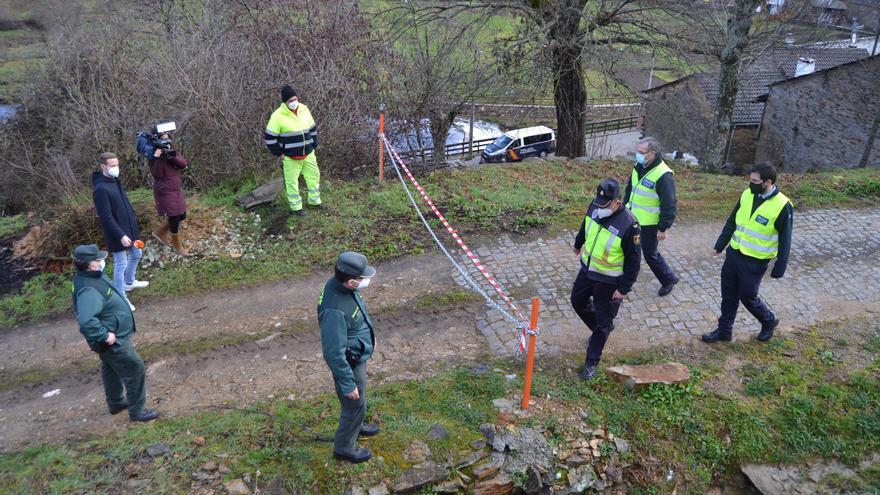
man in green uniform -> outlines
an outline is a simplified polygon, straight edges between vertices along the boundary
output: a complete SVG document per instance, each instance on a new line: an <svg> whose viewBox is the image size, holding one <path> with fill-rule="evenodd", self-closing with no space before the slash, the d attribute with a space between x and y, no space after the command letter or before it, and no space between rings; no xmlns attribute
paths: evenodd
<svg viewBox="0 0 880 495"><path fill-rule="evenodd" d="M101 371L106 401L111 415L128 410L131 421L150 421L158 417L158 412L144 408L146 397L144 364L134 348L130 340L136 330L133 314L125 297L121 295L111 280L103 274L107 252L99 250L95 244L78 246L73 253L74 263L77 270L73 279L73 300L80 331L93 351L98 353L102 364Z"/></svg>
<svg viewBox="0 0 880 495"><path fill-rule="evenodd" d="M334 378L336 392L341 406L339 425L335 434L333 452L335 458L355 463L368 461L372 455L368 448L356 446L357 436L371 436L379 433L379 426L363 423L366 410L366 363L373 352L375 344L374 327L359 291L367 287L376 270L368 265L365 255L354 252L344 252L338 258L335 269L335 275L327 281L319 298L317 310L324 358Z"/></svg>

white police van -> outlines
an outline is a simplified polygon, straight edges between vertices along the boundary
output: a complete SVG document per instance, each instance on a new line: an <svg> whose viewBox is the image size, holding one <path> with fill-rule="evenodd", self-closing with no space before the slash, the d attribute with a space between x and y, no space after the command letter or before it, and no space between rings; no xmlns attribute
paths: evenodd
<svg viewBox="0 0 880 495"><path fill-rule="evenodd" d="M502 162L519 161L526 157L537 156L543 157L555 151L556 141L554 131L547 126L537 126L527 128L512 130L504 133L485 148L482 154L481 161L486 162Z"/></svg>

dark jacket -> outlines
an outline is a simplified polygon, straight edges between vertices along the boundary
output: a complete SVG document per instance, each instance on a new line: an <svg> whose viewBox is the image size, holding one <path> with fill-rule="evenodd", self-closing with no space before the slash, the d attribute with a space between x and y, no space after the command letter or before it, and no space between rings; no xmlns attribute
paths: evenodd
<svg viewBox="0 0 880 495"><path fill-rule="evenodd" d="M642 229L649 228L656 228L661 232L670 228L673 224L675 220L677 211L677 196L674 175L670 173L665 173L657 182L655 186L655 191L659 197L660 201L660 218L657 226L641 226ZM652 169L662 162L662 157L657 157L653 162L646 167L636 164L635 169L640 180ZM623 197L623 203L627 205L632 189L631 181L628 180Z"/></svg>
<svg viewBox="0 0 880 495"><path fill-rule="evenodd" d="M360 356L359 362L364 362L372 355L375 344L374 327L359 291L347 289L333 277L327 281L319 298L317 310L322 342L323 356L333 375L335 381L343 394L351 393L356 387L354 376L351 366L346 359L346 349Z"/></svg>
<svg viewBox="0 0 880 495"><path fill-rule="evenodd" d="M136 328L132 312L125 298L120 295L109 278L98 271L77 271L74 276L73 299L80 331L93 351L102 352L108 348L106 344L107 334L111 332L119 339L127 338L136 332Z"/></svg>
<svg viewBox="0 0 880 495"><path fill-rule="evenodd" d="M139 230L135 212L119 179L105 176L100 170L92 173L93 193L93 199L104 234L105 242L112 253L128 249L122 245L121 240L123 236L127 236L133 241L140 238Z"/></svg>
<svg viewBox="0 0 880 495"><path fill-rule="evenodd" d="M781 278L785 273L790 252L793 221L793 207L789 201L780 213L775 222L774 226L778 233L779 241L777 256L771 275L772 278ZM739 199L723 229L721 234L715 243L714 250L720 253L729 243L736 228L736 215L740 207ZM766 198L756 195L753 201L751 215L765 202L779 193L778 188ZM756 267L763 268L769 264L769 260L763 260L739 253L743 258L754 263Z"/></svg>
<svg viewBox="0 0 880 495"><path fill-rule="evenodd" d="M150 171L154 181L153 189L157 212L161 216L174 216L184 214L187 208L182 190L182 182L179 172L187 167L187 160L178 152L174 158L168 159L162 157L149 160Z"/></svg>
<svg viewBox="0 0 880 495"><path fill-rule="evenodd" d="M594 220L606 229L612 224L622 226L626 229L621 237L621 247L624 252L623 276L613 277L594 272L588 272L588 279L616 286L618 291L622 294L626 294L630 292L637 278L640 268L641 259L640 234L640 228L633 214L623 206L607 218ZM597 207L591 204L587 211L587 215L582 223L574 242L574 248L580 250L585 241L586 217L592 218L592 213ZM583 263L583 258L581 258L582 271L588 269Z"/></svg>

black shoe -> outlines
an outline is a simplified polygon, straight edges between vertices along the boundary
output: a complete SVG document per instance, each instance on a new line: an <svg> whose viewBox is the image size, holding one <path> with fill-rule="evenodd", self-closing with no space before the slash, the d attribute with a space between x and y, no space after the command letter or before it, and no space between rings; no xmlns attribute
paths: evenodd
<svg viewBox="0 0 880 495"><path fill-rule="evenodd" d="M720 341L728 342L732 340L732 336L730 332L726 332L719 329L717 329L712 332L703 334L701 337L702 341L708 343L712 343Z"/></svg>
<svg viewBox="0 0 880 495"><path fill-rule="evenodd" d="M585 365L580 375L580 378L585 381L588 381L594 378L597 373L598 369L598 365Z"/></svg>
<svg viewBox="0 0 880 495"><path fill-rule="evenodd" d="M779 323L779 319L775 319L771 321L763 324L760 332L757 337L757 340L763 342L770 340L772 337L775 329Z"/></svg>
<svg viewBox="0 0 880 495"><path fill-rule="evenodd" d="M138 413L134 414L130 414L130 420L138 422L147 422L156 419L159 415L157 411L147 409L143 409Z"/></svg>
<svg viewBox="0 0 880 495"><path fill-rule="evenodd" d="M316 205L310 204L308 205L309 207L321 210L327 210L328 208L327 206L322 203Z"/></svg>
<svg viewBox="0 0 880 495"><path fill-rule="evenodd" d="M342 454L333 452L333 456L338 460L344 460L355 464L365 462L371 459L372 455L371 451L367 448L363 447L356 447L353 453L349 454Z"/></svg>
<svg viewBox="0 0 880 495"><path fill-rule="evenodd" d="M359 432L359 436L363 437L367 437L376 435L380 432L380 428L378 425L370 424L363 423Z"/></svg>
<svg viewBox="0 0 880 495"><path fill-rule="evenodd" d="M291 215L296 216L303 217L305 216L305 212L306 211L302 210L291 211Z"/></svg>
<svg viewBox="0 0 880 495"><path fill-rule="evenodd" d="M122 406L111 407L109 408L109 412L111 415L115 415L127 409L127 405L120 405Z"/></svg>
<svg viewBox="0 0 880 495"><path fill-rule="evenodd" d="M675 279L673 282L666 284L662 285L658 292L658 296L665 296L672 292L672 291L674 287L679 281L679 279Z"/></svg>

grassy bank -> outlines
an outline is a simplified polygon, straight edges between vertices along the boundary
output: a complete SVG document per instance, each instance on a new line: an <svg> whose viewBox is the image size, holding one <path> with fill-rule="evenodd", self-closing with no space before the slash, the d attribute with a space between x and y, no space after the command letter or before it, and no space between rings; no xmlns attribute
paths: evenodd
<svg viewBox="0 0 880 495"><path fill-rule="evenodd" d="M309 211L305 218L288 218L283 236L266 237L262 233L287 208L280 202L255 210L260 219L241 214L240 233L257 240L242 257L198 257L171 262L146 274L152 284L135 297L179 296L282 279L318 269L328 270L339 252L350 249L364 252L375 262L433 250L433 244L395 179L377 187L373 179L347 182L327 180L322 183L322 198L330 209L324 212ZM522 164L439 171L420 179L435 202L461 233L493 236L503 233L525 233L542 230L576 229L600 179L610 175L625 181L631 163L600 161L586 164L575 162L530 162ZM792 198L798 209L872 206L880 203L880 170L872 169L799 175L781 175L779 187ZM745 178L705 173L679 166L676 171L680 216L683 221L719 221L725 218L746 184ZM51 276L29 285L21 294L0 299L0 328L70 308L63 277ZM238 186L227 185L199 198L199 202L235 213L234 196L254 186L253 182ZM434 215L422 204L422 210L429 219ZM91 238L99 241L102 235L95 231ZM134 196L143 199L145 191L137 191ZM435 218L432 225L443 230Z"/></svg>
<svg viewBox="0 0 880 495"><path fill-rule="evenodd" d="M351 483L369 487L392 479L409 465L400 454L414 440L423 439L430 426L439 422L452 433L447 440L429 443L435 460L459 459L474 449L468 444L479 437L478 426L485 421L544 427L550 446L561 446L582 427L602 428L629 441L633 450L619 458L630 493L705 494L710 486L720 483L740 484L739 465L744 462L794 463L836 458L859 472L859 479L827 481L838 488L869 492L880 488L880 466L858 464L880 450L880 325L874 321L858 320L808 329L792 338L693 349L659 350L622 357L616 363L663 362L673 358L691 367L691 381L675 387L656 386L635 393L601 378L587 386L574 375L580 356L556 361L539 357L533 395L537 400L533 417L521 419L500 418L490 403L495 398L517 396L520 380L507 381L505 373L522 373L516 362L495 362L493 366L445 373L425 381L388 384L371 389L368 416L390 433L363 441L377 456L367 465L351 466L331 461L330 443L312 441L312 435L296 429L291 420L327 436L333 432L338 411L335 397L328 395L309 400L278 400L254 405L248 412L234 410L203 413L142 425L72 445L38 447L0 457L0 491L7 493L116 493L132 479L143 480L142 490L157 494L192 491L191 475L208 460L228 465L226 480L248 475L265 487L270 483L301 493L342 493ZM171 447L172 456L140 463L147 446L164 442ZM674 473L674 482L665 481L670 470Z"/></svg>

